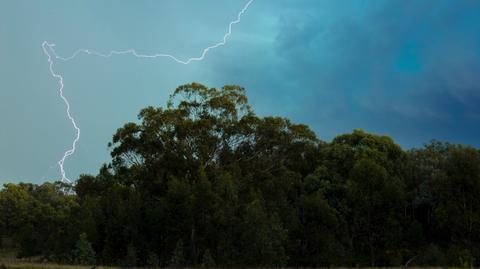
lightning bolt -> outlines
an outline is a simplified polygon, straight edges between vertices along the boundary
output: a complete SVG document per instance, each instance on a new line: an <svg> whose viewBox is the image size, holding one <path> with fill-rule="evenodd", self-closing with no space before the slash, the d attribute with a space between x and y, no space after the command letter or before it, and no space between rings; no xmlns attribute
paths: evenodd
<svg viewBox="0 0 480 269"><path fill-rule="evenodd" d="M81 54L93 55L105 58L109 58L115 55L132 55L138 58L167 58L180 64L187 65L193 62L203 61L210 50L226 45L228 39L232 34L233 26L241 22L242 15L247 11L250 6L255 0L249 0L237 15L236 20L230 22L227 31L223 37L222 41L205 48L202 52L200 56L186 59L183 60L173 55L161 53L151 54L144 54L138 53L135 49L119 50L112 50L107 53L103 53L87 49L78 49L70 57L62 57L57 54L55 50L55 44L49 43L45 40L42 44L43 51L48 58L49 70L53 78L57 79L59 83L59 89L58 89L60 97L66 106L66 114L76 132L71 148L66 151L58 162L63 182L71 183L72 181L66 176L66 172L64 166L66 159L75 153L77 145L81 136L81 130L78 126L75 119L71 113L71 107L70 103L64 94L64 78L54 70L54 60L69 61L74 59Z"/></svg>

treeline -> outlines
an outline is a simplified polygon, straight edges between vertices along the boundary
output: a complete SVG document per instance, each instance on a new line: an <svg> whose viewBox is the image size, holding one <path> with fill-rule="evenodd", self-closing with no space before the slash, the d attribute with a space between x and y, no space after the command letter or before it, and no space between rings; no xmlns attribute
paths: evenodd
<svg viewBox="0 0 480 269"><path fill-rule="evenodd" d="M0 231L5 246L7 241L17 249L20 257L36 256L57 262L130 266L275 266L309 267L340 266L399 266L411 260L411 264L435 266L443 265L470 266L479 265L480 249L480 150L471 147L434 141L422 148L405 151L390 138L371 134L358 130L337 137L330 143L321 142L307 126L292 123L286 118L256 116L249 106L243 88L234 86L212 89L196 83L182 86L176 90L165 108L146 108L139 113L139 123L128 123L118 130L110 143L112 162L102 167L97 176L83 175L71 186L63 183L27 184L6 184L0 192Z"/></svg>

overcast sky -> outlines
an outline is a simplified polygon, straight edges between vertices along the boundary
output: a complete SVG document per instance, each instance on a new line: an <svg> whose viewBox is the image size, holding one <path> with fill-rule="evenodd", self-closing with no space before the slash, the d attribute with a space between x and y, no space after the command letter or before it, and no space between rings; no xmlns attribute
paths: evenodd
<svg viewBox="0 0 480 269"><path fill-rule="evenodd" d="M135 120L139 110L147 105L162 106L176 86L195 81L214 87L230 84L243 85L255 110L259 115L275 115L289 117L295 122L309 124L322 140L329 141L336 135L360 128L370 132L392 136L404 148L417 147L433 139L480 146L480 0L255 0L234 31L227 45L210 53L205 61L184 66L166 59L144 60L125 55L107 59L83 55L70 62L55 62L56 71L65 77L65 92L82 132L77 153L66 161L65 167L70 178L74 179L81 173L96 173L101 165L109 160L107 145L116 129L126 122ZM58 54L68 56L79 48L102 50L135 48L144 53L166 52L184 58L200 55L202 49L221 40L229 24L245 4L247 0L152 0L130 1L0 0L0 183L25 181L38 183L61 178L56 164L73 140L75 133L65 114L65 107L58 95L58 82L49 75L48 63L41 46L43 41L55 43Z"/></svg>

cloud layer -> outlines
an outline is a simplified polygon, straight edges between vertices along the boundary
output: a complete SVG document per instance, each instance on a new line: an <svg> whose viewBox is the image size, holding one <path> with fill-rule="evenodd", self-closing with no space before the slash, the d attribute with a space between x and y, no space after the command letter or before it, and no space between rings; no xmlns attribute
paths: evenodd
<svg viewBox="0 0 480 269"><path fill-rule="evenodd" d="M146 61L122 56L108 61L85 56L74 62L56 65L66 79L66 92L83 131L77 155L67 161L66 168L72 178L83 172L94 173L102 163L109 160L106 145L116 128L128 121L134 120L139 109L148 105L163 105L170 92L178 85L196 81L212 86L235 83L244 86L255 109L261 115L280 115L310 125L322 139L329 140L336 135L357 128L392 136L404 147L420 146L433 138L480 146L480 2L475 0L294 0L256 0L235 30L228 45L209 54L206 61L187 67L164 61ZM74 135L56 91L56 81L48 75L47 63L40 46L44 40L57 43L58 52L65 55L79 48L93 48L101 51L134 47L143 52L166 52L185 57L195 55L203 48L219 41L229 23L246 1L190 0L176 0L129 2L87 0L73 4L58 0L37 2L18 0L0 2L0 59L0 123L4 126L0 130L0 181L22 180L37 181L59 178L55 163L71 142Z"/></svg>

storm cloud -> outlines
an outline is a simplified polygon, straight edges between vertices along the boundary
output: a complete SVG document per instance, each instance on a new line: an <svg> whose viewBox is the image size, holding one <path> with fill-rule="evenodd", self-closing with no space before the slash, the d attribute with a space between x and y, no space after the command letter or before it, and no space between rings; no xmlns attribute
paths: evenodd
<svg viewBox="0 0 480 269"><path fill-rule="evenodd" d="M67 169L73 177L83 172L95 173L101 163L108 161L107 144L116 128L125 122L134 120L139 108L149 105L162 105L175 86L194 80L212 86L238 84L244 86L257 114L284 116L312 127L321 139L330 140L336 135L358 128L391 136L405 148L417 146L434 139L480 146L480 2L472 0L361 0L357 1L343 0L256 0L235 30L228 45L209 54L205 62L186 67L163 61L145 61L125 57L107 61L84 56L76 62L58 65L59 71L67 77L67 93L85 134L80 143L78 155L67 161ZM73 138L73 132L64 116L64 108L58 99L55 81L49 76L44 55L40 51L41 42L46 39L57 44L60 53L67 54L79 47L101 49L134 47L146 52L167 51L182 56L195 55L202 48L217 41L245 1L150 1L129 3L85 1L72 5L55 0L38 3L19 0L0 3L1 33L0 55L3 60L0 66L0 121L3 126L0 133L0 180L24 180L37 181L59 177L54 164Z"/></svg>

